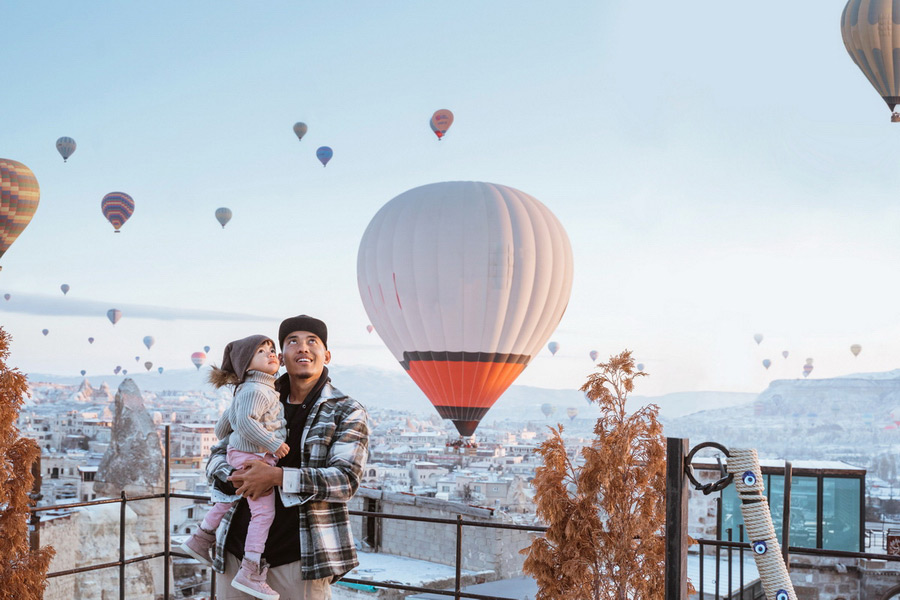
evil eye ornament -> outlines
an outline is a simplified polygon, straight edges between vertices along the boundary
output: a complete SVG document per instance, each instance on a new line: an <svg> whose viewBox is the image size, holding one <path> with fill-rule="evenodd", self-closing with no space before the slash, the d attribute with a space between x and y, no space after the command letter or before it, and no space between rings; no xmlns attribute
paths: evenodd
<svg viewBox="0 0 900 600"><path fill-rule="evenodd" d="M757 554L761 555L766 553L767 549L767 545L765 541L756 541L758 542L753 542L752 547L753 551Z"/></svg>
<svg viewBox="0 0 900 600"><path fill-rule="evenodd" d="M789 595L787 591L782 589L780 589L776 592L775 596L776 600L789 600Z"/></svg>
<svg viewBox="0 0 900 600"><path fill-rule="evenodd" d="M742 476L742 480L743 484L749 487L755 486L757 480L754 472L750 471L745 471Z"/></svg>

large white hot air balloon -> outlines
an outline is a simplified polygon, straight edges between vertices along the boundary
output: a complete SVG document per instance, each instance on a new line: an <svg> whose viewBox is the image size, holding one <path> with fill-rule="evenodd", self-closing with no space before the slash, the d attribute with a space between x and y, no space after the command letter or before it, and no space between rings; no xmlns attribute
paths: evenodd
<svg viewBox="0 0 900 600"><path fill-rule="evenodd" d="M542 348L561 320L570 296L573 273L572 249L563 227L549 209L533 197L507 186L476 182L446 182L422 186L403 193L384 205L373 218L362 238L358 255L358 286L369 320L392 353L430 400L442 418L453 420L461 435L471 435L486 412Z"/></svg>

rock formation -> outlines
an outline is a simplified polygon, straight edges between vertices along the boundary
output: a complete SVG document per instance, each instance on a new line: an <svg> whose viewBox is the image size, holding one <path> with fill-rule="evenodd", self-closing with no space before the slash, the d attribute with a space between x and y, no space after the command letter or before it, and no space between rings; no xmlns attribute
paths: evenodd
<svg viewBox="0 0 900 600"><path fill-rule="evenodd" d="M163 449L159 434L145 406L140 391L132 379L128 378L122 382L115 396L113 424L110 444L99 465L94 483L94 491L100 496L119 497L123 491L128 496L134 496L163 493L166 488ZM141 554L149 554L162 551L164 540L164 499L151 499L130 502L126 505L137 514L134 532L139 544ZM162 591L162 571L160 562L155 560L148 563L153 565L154 588Z"/></svg>

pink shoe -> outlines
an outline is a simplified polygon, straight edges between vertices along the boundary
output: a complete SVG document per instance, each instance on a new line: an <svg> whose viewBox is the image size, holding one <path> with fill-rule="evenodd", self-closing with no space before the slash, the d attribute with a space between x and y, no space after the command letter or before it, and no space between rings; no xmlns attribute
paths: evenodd
<svg viewBox="0 0 900 600"><path fill-rule="evenodd" d="M180 549L207 566L212 566L212 561L211 548L215 543L216 539L214 534L208 533L198 527L197 531L184 543L180 545Z"/></svg>
<svg viewBox="0 0 900 600"><path fill-rule="evenodd" d="M238 573L232 581L231 586L256 598L263 600L279 600L280 595L269 586L266 581L268 566L261 567L260 563L253 562L245 558L241 562L241 567Z"/></svg>

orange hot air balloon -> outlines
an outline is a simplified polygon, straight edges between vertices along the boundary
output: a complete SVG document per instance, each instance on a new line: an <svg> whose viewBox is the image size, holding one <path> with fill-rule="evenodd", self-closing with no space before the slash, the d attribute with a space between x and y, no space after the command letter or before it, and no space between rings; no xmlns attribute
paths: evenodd
<svg viewBox="0 0 900 600"><path fill-rule="evenodd" d="M40 191L38 183L32 171L25 165L16 161L8 159L0 159L0 259L29 224L38 207L40 196Z"/></svg>
<svg viewBox="0 0 900 600"><path fill-rule="evenodd" d="M570 296L573 273L572 249L563 227L549 209L533 197L507 186L476 182L449 182L426 185L407 191L384 205L372 219L361 241L358 256L358 284L361 298L372 325L393 355L430 400L441 417L452 420L461 435L471 436L488 410L542 348L561 320Z"/></svg>

